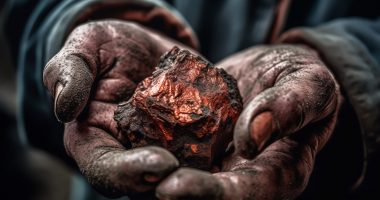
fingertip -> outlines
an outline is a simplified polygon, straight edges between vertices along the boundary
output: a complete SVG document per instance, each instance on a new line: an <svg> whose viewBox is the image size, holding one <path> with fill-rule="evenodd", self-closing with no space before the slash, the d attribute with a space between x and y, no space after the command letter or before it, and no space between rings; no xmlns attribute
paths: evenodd
<svg viewBox="0 0 380 200"><path fill-rule="evenodd" d="M237 128L235 134L236 138L234 139L236 148L238 152L242 157L247 159L251 159L264 149L270 139L270 138L274 137L275 129L275 124L273 115L270 111L266 111L259 114L250 122L248 122L249 125L244 128Z"/></svg>
<svg viewBox="0 0 380 200"><path fill-rule="evenodd" d="M143 167L142 165L140 169L145 168L145 171L143 177L146 182L151 183L155 183L160 181L174 171L179 168L179 162L175 156L165 149L161 148L162 147L151 146L147 146L140 149L143 151L145 151L149 154L144 158Z"/></svg>
<svg viewBox="0 0 380 200"><path fill-rule="evenodd" d="M56 85L54 93L54 113L56 117L59 122L66 123L71 121L77 116L72 116L72 113L71 115L67 112L60 109L62 104L61 99L60 97L63 89L63 84L59 82Z"/></svg>
<svg viewBox="0 0 380 200"><path fill-rule="evenodd" d="M253 121L251 122L250 135L257 145L257 151L262 151L262 150L265 146L270 138L274 136L273 135L275 131L275 125L273 115L271 112L266 111L266 112L261 113L255 117Z"/></svg>
<svg viewBox="0 0 380 200"><path fill-rule="evenodd" d="M76 119L80 112L76 110L81 110L73 107L75 106L69 105L69 103L62 103L62 101L61 100L58 107L57 105L54 111L56 117L59 122L63 123L67 123L72 121ZM73 108L70 108L71 107Z"/></svg>
<svg viewBox="0 0 380 200"><path fill-rule="evenodd" d="M86 105L89 98L92 86L94 80L94 76L83 59L77 56L73 55L63 56L64 57L55 58L55 62L50 62L49 69L54 72L44 76L51 76L45 78L49 79L48 87L54 97L54 112L56 117L58 121L66 123L72 121L82 112Z"/></svg>
<svg viewBox="0 0 380 200"><path fill-rule="evenodd" d="M88 98L89 98L91 86L90 88L82 88L58 85L56 94L57 93L55 98L54 109L55 114L58 121L65 123L72 121L77 118L77 117L83 110L87 103Z"/></svg>
<svg viewBox="0 0 380 200"><path fill-rule="evenodd" d="M221 199L223 192L223 187L220 181L210 173L199 170L188 168L180 168L169 176L162 182L157 186L155 193L156 197L162 200L165 199Z"/></svg>
<svg viewBox="0 0 380 200"><path fill-rule="evenodd" d="M257 153L257 146L255 142L252 138L250 132L250 130L251 112L247 112L247 110L245 110L241 115L238 120L235 126L234 131L234 146L238 154L244 158L248 159L252 159Z"/></svg>
<svg viewBox="0 0 380 200"><path fill-rule="evenodd" d="M165 149L161 147L155 146L145 146L147 147L142 147L148 150L152 153L152 159L150 160L153 164L154 163L164 164L171 168L178 168L179 166L179 162L175 156L172 153Z"/></svg>

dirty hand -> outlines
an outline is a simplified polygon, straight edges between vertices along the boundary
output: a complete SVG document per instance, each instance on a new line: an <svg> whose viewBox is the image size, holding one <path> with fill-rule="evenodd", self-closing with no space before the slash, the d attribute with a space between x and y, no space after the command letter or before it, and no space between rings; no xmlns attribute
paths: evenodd
<svg viewBox="0 0 380 200"><path fill-rule="evenodd" d="M62 49L49 61L44 70L44 83L54 98L54 109L57 119L65 123L64 141L68 154L74 158L82 172L93 186L106 195L113 196L144 192L153 189L161 179L176 169L179 165L177 159L166 150L158 147L146 147L127 150L125 139L122 135L118 134L117 125L113 118L114 113L118 103L127 99L132 95L137 84L152 73L161 55L175 45L180 45L152 31L133 23L112 20L87 23L80 26L72 31Z"/></svg>
<svg viewBox="0 0 380 200"><path fill-rule="evenodd" d="M239 88L244 102L244 109L239 118L234 131L234 147L235 151L225 158L222 164L221 172L212 174L189 168L181 168L174 172L160 183L156 190L156 196L164 200L193 199L294 199L305 189L313 168L316 154L325 145L333 131L342 99L340 94L339 87L331 73L321 60L316 52L304 46L298 45L275 45L273 46L263 46L251 48L230 57L217 64L237 79Z"/></svg>

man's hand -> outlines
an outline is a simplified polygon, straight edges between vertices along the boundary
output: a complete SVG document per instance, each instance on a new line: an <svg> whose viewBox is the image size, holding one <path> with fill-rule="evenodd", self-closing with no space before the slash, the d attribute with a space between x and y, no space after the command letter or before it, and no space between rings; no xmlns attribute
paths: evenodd
<svg viewBox="0 0 380 200"><path fill-rule="evenodd" d="M151 74L159 60L160 56L174 45L181 46L167 38L136 24L118 21L98 21L79 26L71 33L61 51L49 61L44 71L44 83L54 98L54 107L57 118L62 122L66 122L65 127L64 142L68 153L74 158L82 172L97 189L107 195L114 196L143 192L153 189L159 181L177 168L179 164L176 158L166 150L158 147L148 147L126 150L128 142L124 136L119 134L113 117L117 104L128 99L133 93L138 83Z"/></svg>
<svg viewBox="0 0 380 200"><path fill-rule="evenodd" d="M294 199L304 190L314 166L315 156L328 140L334 129L341 100L339 87L331 73L319 58L316 52L304 46L279 45L277 46L264 46L252 48L231 57L216 65L223 68L238 80L238 86L244 100L244 109L237 122L234 133L234 142L235 152L224 159L221 172L213 174L192 169L182 168L173 173L161 183L156 190L156 195L161 199L273 199Z"/></svg>

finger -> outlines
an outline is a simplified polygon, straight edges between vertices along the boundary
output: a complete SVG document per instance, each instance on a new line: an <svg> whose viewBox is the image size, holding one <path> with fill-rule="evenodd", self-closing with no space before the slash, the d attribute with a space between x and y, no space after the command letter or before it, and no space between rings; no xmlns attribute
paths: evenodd
<svg viewBox="0 0 380 200"><path fill-rule="evenodd" d="M49 61L44 71L44 83L55 99L55 110L58 120L66 123L75 119L80 114L87 102L95 77L99 81L99 76L113 79L122 80L128 79L135 83L139 82L151 74L153 68L158 62L162 54L176 45L181 45L159 34L132 23L113 20L107 20L87 23L77 27L70 35L61 51Z"/></svg>
<svg viewBox="0 0 380 200"><path fill-rule="evenodd" d="M47 63L43 73L43 80L46 87L54 98L54 108L55 114L58 120L64 122L70 122L78 116L85 106L89 97L92 85L98 71L98 65L100 68L99 52L97 51L102 43L109 38L107 32L100 26L93 23L80 26L71 33L62 49ZM102 35L104 37L98 37L98 35ZM109 62L107 58L105 62Z"/></svg>
<svg viewBox="0 0 380 200"><path fill-rule="evenodd" d="M170 200L191 199L223 199L227 200L232 199L294 199L303 191L306 186L312 170L316 154L325 144L332 132L335 119L328 118L330 121L326 120L315 126L295 135L281 139L272 144L253 160L248 160L241 157L236 153L232 156L223 162L223 172L213 174L192 169L180 169L170 175L160 183L156 190L156 196L160 199Z"/></svg>
<svg viewBox="0 0 380 200"><path fill-rule="evenodd" d="M249 102L245 107L236 124L234 132L234 140L235 146L242 156L247 158L251 158L264 148L271 139L284 137L301 129L307 125L322 119L331 114L336 109L338 96L338 86L331 74L324 65L319 62L313 63L307 62L303 67L299 62L297 68L293 68L290 65L288 69L277 75L276 80L272 87L265 88ZM264 75L261 79L267 79ZM260 83L257 87L263 87Z"/></svg>
<svg viewBox="0 0 380 200"><path fill-rule="evenodd" d="M157 183L166 176L177 168L179 164L175 157L166 150L158 147L146 147L127 150L115 139L100 128L93 127L89 127L84 123L71 122L66 124L64 138L66 150L74 159L77 163L81 171L88 179L91 184L100 192L108 196L118 196L128 194L145 192L154 188Z"/></svg>
<svg viewBox="0 0 380 200"><path fill-rule="evenodd" d="M92 22L79 26L71 33L62 49L47 63L44 72L44 83L55 99L55 113L59 121L67 122L72 121L80 114L87 102L95 77L103 75L108 72L112 74L110 78L128 78L134 81L142 80L148 74L159 59L160 53L163 49L158 48L156 44L143 29L135 25L118 21L103 21L99 22Z"/></svg>
<svg viewBox="0 0 380 200"><path fill-rule="evenodd" d="M90 71L88 65L80 57L73 55L68 55L64 57L57 56L50 61L44 71L44 83L54 97L54 111L58 120L64 122L68 122L74 119L82 111L86 104L89 97L92 85L95 77Z"/></svg>
<svg viewBox="0 0 380 200"><path fill-rule="evenodd" d="M227 172L218 173L213 175L222 183L224 194L224 199L295 199L306 187L314 165L316 154L325 144L328 140L334 128L335 121L335 117L330 117L319 122L314 126L307 127L300 132L290 136L278 140L270 145L253 160L248 160L238 156L237 154L232 158L226 160L222 170Z"/></svg>
<svg viewBox="0 0 380 200"><path fill-rule="evenodd" d="M221 184L212 174L198 170L194 169L186 168L181 168L170 175L165 179L159 185L156 189L156 197L163 200L185 200L189 199L198 200L214 200L221 199L223 195L223 189Z"/></svg>

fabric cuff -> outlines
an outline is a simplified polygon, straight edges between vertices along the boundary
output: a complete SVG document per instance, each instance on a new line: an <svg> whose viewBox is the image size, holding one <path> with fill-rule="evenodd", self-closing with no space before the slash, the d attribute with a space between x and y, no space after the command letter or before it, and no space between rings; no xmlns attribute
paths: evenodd
<svg viewBox="0 0 380 200"><path fill-rule="evenodd" d="M169 5L161 1L151 0L97 0L95 1L80 1L61 12L59 17L55 20L46 42L46 61L48 60L60 49L68 35L78 25L92 20L107 19L111 18L115 19L132 21L152 29L197 50L199 46L198 40L195 34L188 24L177 11Z"/></svg>

